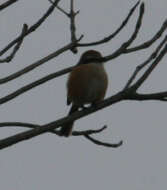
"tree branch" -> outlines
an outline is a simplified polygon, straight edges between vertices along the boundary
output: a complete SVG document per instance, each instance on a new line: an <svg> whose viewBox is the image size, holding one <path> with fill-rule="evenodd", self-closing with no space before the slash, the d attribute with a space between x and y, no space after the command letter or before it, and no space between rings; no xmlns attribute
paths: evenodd
<svg viewBox="0 0 167 190"><path fill-rule="evenodd" d="M25 34L25 36L26 36L35 31L48 17L54 10L56 5L58 4L60 0L55 0L53 5L51 5L49 9L47 11L35 24L30 27L29 28ZM19 41L21 40L21 36L18 37L8 44L4 49L0 51L0 56L1 56L7 51L14 45Z"/></svg>
<svg viewBox="0 0 167 190"><path fill-rule="evenodd" d="M126 84L124 88L125 89L127 89L131 84L134 80L139 72L154 59L156 58L163 45L164 45L167 40L167 34L161 43L160 43L154 52L150 55L148 59L141 64L137 66L135 70L130 78Z"/></svg>
<svg viewBox="0 0 167 190"><path fill-rule="evenodd" d="M4 3L0 5L0 11L6 8L14 3L15 3L19 0L9 0Z"/></svg>
<svg viewBox="0 0 167 190"><path fill-rule="evenodd" d="M13 49L12 53L10 55L3 59L0 59L0 63L6 63L7 61L7 63L12 61L16 54L18 50L19 50L24 38L26 33L28 29L28 25L26 24L24 24L23 27L22 32L20 36L20 41L18 41L18 42L14 48Z"/></svg>
<svg viewBox="0 0 167 190"><path fill-rule="evenodd" d="M166 55L167 51L167 42L165 46L155 60L144 73L133 86L133 89L137 90L149 76L151 73L155 68L164 56Z"/></svg>
<svg viewBox="0 0 167 190"><path fill-rule="evenodd" d="M118 143L112 144L104 142L98 141L100 140L95 139L89 135L84 135L85 138L97 145L104 146L105 147L116 148L120 147L123 143L123 141L121 141Z"/></svg>
<svg viewBox="0 0 167 190"><path fill-rule="evenodd" d="M78 46L81 47L85 47L86 45L86 47L90 46L99 45L107 42L113 39L126 25L136 9L140 2L140 0L139 0L129 12L129 13L125 19L118 28L117 30L116 28L116 31L103 39L99 40L95 42L85 43L79 43Z"/></svg>
<svg viewBox="0 0 167 190"><path fill-rule="evenodd" d="M158 32L149 40L135 47L130 48L126 49L127 50L123 53L129 53L140 50L150 47L155 41L161 37L163 33L167 28L167 19L166 19Z"/></svg>
<svg viewBox="0 0 167 190"><path fill-rule="evenodd" d="M139 30L141 26L144 13L144 3L142 3L140 7L140 11L138 19L136 24L135 29L133 33L129 39L124 43L121 46L121 47L112 54L108 56L107 55L104 59L104 61L108 61L117 57L124 53L126 51L127 47L131 45L132 43L136 38L138 34Z"/></svg>
<svg viewBox="0 0 167 190"><path fill-rule="evenodd" d="M76 34L75 18L76 14L77 15L74 11L74 1L72 0L70 0L70 23L71 37L71 42L74 43L77 41ZM78 52L77 47L74 47L70 50L74 53L77 53Z"/></svg>

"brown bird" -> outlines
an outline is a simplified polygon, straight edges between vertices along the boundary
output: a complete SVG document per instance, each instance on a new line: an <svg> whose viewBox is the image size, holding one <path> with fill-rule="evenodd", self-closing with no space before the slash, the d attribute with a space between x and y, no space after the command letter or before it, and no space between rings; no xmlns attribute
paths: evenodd
<svg viewBox="0 0 167 190"><path fill-rule="evenodd" d="M67 84L67 105L70 105L72 102L72 106L69 112L69 116L70 115L75 112L86 104L95 104L104 99L106 92L108 84L108 78L102 61L99 61L102 56L100 52L93 50L89 50L82 54L82 55L77 65L71 72L68 79ZM74 121L65 124L61 127L60 131L60 135L67 137L71 135L74 122Z"/></svg>

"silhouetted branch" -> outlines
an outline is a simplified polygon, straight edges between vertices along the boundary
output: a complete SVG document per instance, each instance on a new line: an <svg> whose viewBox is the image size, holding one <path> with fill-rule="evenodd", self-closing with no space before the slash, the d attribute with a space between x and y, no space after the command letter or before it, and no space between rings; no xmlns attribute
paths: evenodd
<svg viewBox="0 0 167 190"><path fill-rule="evenodd" d="M138 19L136 24L135 29L133 33L129 39L124 43L121 46L121 47L112 54L108 56L107 55L104 59L104 61L108 61L117 57L124 53L128 47L128 45L129 47L136 38L138 34L139 30L141 26L144 13L144 3L142 3L140 7L140 11Z"/></svg>
<svg viewBox="0 0 167 190"><path fill-rule="evenodd" d="M75 17L75 16L78 14L74 12L74 1L72 0L70 0L70 23L71 37L71 42L74 43L77 41L76 34ZM70 50L74 53L77 53L78 52L76 47L74 47Z"/></svg>
<svg viewBox="0 0 167 190"><path fill-rule="evenodd" d="M24 93L31 89L40 85L54 78L58 77L71 71L74 67L70 67L62 70L48 75L25 86L8 95L4 97L0 98L0 104L6 103L7 102ZM163 50L160 53L160 54L155 60L152 64L139 80L133 85L132 86L133 91L137 91L135 90L139 88L139 87L144 81L148 76L152 70L160 61L165 55L167 50L166 49L166 45ZM166 41L166 36L164 39L156 49L150 57L149 59L148 59L143 63L139 66L145 65L151 58L151 60L156 57L157 54L162 46ZM136 75L136 71L132 76L133 78L129 80L126 86L126 88L124 88L124 90L128 88L131 81L135 77L134 74Z"/></svg>
<svg viewBox="0 0 167 190"><path fill-rule="evenodd" d="M123 141L121 141L118 143L113 144L100 141L96 139L95 139L89 135L84 135L86 139L87 139L97 145L104 146L105 147L116 148L120 147L123 143Z"/></svg>
<svg viewBox="0 0 167 190"><path fill-rule="evenodd" d="M57 4L56 8L68 17L70 17L70 13L67 12L59 6ZM49 2L53 4L54 2L52 0L48 0Z"/></svg>
<svg viewBox="0 0 167 190"><path fill-rule="evenodd" d="M152 100L167 101L167 91L163 92L161 92L148 94L134 93L133 96L129 97L129 100L144 101Z"/></svg>
<svg viewBox="0 0 167 190"><path fill-rule="evenodd" d="M124 53L129 53L140 50L150 47L155 41L161 37L163 33L167 28L167 18L165 21L158 32L149 40L135 47L130 48L126 49Z"/></svg>
<svg viewBox="0 0 167 190"><path fill-rule="evenodd" d="M58 6L57 5L57 9L58 9L70 19L70 25L71 37L71 41L72 43L76 43L77 39L76 34L75 17L79 12L80 11L74 12L74 1L72 0L70 0L70 13L66 12L65 10ZM71 49L71 50L73 53L77 53L78 52L77 50L77 46L73 46ZM51 0L47 0L50 2L53 4L53 1Z"/></svg>
<svg viewBox="0 0 167 190"><path fill-rule="evenodd" d="M0 11L6 8L14 3L15 3L19 0L9 0L4 3L0 5Z"/></svg>
<svg viewBox="0 0 167 190"><path fill-rule="evenodd" d="M126 84L125 88L118 93L102 101L95 106L92 106L52 122L48 123L44 125L38 125L30 123L12 122L8 122L0 123L0 127L6 127L17 126L29 128L31 129L0 140L0 149L8 147L17 143L34 137L47 132L56 134L56 135L60 136L59 128L68 122L74 121L91 114L97 111L114 104L122 101L131 100L141 101L148 100L152 100L167 101L167 91L148 94L141 94L136 92L137 90L149 76L153 70L167 53L167 35L162 42L158 45L156 49L146 61L138 66L133 74ZM75 1L71 0L70 9L70 13L57 6L60 0L48 0L53 4L42 17L33 25L27 29L25 24L23 29L22 34L10 43L0 52L0 56L2 55L12 47L15 45L12 54L3 60L8 61L14 57L20 46L24 37L37 29L53 11L55 7L56 7L67 16L70 18L71 43L70 43L56 51L28 66L23 69L4 78L0 79L0 84L10 81L34 69L68 50L72 50L74 53L78 50L75 48L82 46L89 46L101 44L109 41L119 33L127 23L130 18L138 5L140 1L138 1L135 5L130 11L128 15L122 23L120 27L112 34L102 40L97 41L92 43L87 43L83 44L79 43L79 42L83 36L76 40L75 17L78 12L74 12L74 2ZM93 61L105 62L115 58L125 53L129 53L143 49L148 47L157 40L158 40L167 28L167 19L163 24L160 30L156 33L152 39L142 44L135 47L129 48L129 47L137 37L142 24L142 21L144 13L144 2L140 6L140 10L136 25L134 31L128 40L121 45L115 52L109 55ZM42 78L22 87L14 92L4 97L0 98L0 104L6 103L11 100L33 88L42 84L52 79L67 73L71 71L75 67L70 67L60 71L50 74ZM105 143L95 139L90 135L100 133L107 127L103 127L103 128L95 130L77 131L73 131L72 134L74 136L83 136L87 139L95 144L100 145L107 147L112 147L116 148L122 145L122 141L115 144ZM131 85L139 71L151 62L154 59L152 63L144 73L137 81L137 82Z"/></svg>
<svg viewBox="0 0 167 190"><path fill-rule="evenodd" d="M125 89L127 89L131 84L136 77L139 72L147 65L154 59L158 56L157 55L161 49L163 45L164 45L167 40L167 34L163 40L156 49L149 57L146 61L143 61L145 62L137 66L134 72L128 81L124 88Z"/></svg>
<svg viewBox="0 0 167 190"><path fill-rule="evenodd" d="M78 131L74 131L72 132L72 136L77 136L86 135L90 135L102 132L103 131L108 128L106 127L108 126L104 126L101 128L96 130L92 130Z"/></svg>
<svg viewBox="0 0 167 190"><path fill-rule="evenodd" d="M138 1L132 8L129 12L129 13L125 19L118 28L117 30L116 28L116 31L108 36L101 40L95 41L97 42L83 43L79 43L78 46L81 47L86 46L86 47L90 46L99 45L107 42L111 40L125 27L128 22L130 18L133 14L138 5L139 5L140 1Z"/></svg>
<svg viewBox="0 0 167 190"><path fill-rule="evenodd" d="M28 29L28 25L26 24L24 24L23 27L22 32L20 36L20 41L18 41L18 42L14 48L11 54L5 58L4 59L0 59L0 63L3 63L12 61L12 60L16 54L20 47L22 43L26 33Z"/></svg>
<svg viewBox="0 0 167 190"><path fill-rule="evenodd" d="M25 34L25 36L26 36L35 31L46 19L54 10L56 5L58 4L60 0L55 0L54 3L55 4L52 4L45 14L33 25L30 27L29 28ZM0 51L0 56L1 56L7 51L14 45L19 41L21 40L21 36L18 37L8 44L4 49Z"/></svg>
<svg viewBox="0 0 167 190"><path fill-rule="evenodd" d="M165 46L155 60L148 68L144 73L133 86L133 89L137 90L143 83L148 77L158 64L165 55L166 55L167 51L167 42Z"/></svg>
<svg viewBox="0 0 167 190"><path fill-rule="evenodd" d="M6 77L0 79L0 84L3 84L19 77L26 73L27 73L32 70L41 65L52 59L66 51L71 49L74 46L72 45L74 44L70 43L68 44L54 52L43 58L24 68L18 71L17 72L10 75Z"/></svg>
<svg viewBox="0 0 167 190"><path fill-rule="evenodd" d="M74 131L72 132L72 136L83 136L87 138L88 139L90 138L93 143L93 140L95 144L101 145L109 147L113 147L114 148L118 147L123 144L121 143L122 141L117 144L115 144L105 143L94 139L90 137L90 135L99 133L106 129L107 127L105 126L101 128L96 130L92 130L78 131ZM2 122L4 123L0 123L0 128L5 127L24 127L34 129L37 127L40 127L41 125L32 124L32 123L15 122L14 122ZM55 134L59 136L61 136L59 132L60 131L52 130L51 131L47 131L54 134Z"/></svg>

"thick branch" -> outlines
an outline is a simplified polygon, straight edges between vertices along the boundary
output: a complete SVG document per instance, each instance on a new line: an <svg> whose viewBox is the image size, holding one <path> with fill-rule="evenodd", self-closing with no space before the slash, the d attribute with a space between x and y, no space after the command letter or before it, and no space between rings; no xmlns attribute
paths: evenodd
<svg viewBox="0 0 167 190"><path fill-rule="evenodd" d="M130 95L129 100L136 100L143 101L154 100L167 101L167 91L163 92L161 92L148 94L134 93L131 97Z"/></svg>
<svg viewBox="0 0 167 190"><path fill-rule="evenodd" d="M2 149L17 143L24 140L27 140L33 137L37 136L46 132L48 132L60 127L61 126L67 122L74 121L72 120L77 120L88 115L106 107L114 104L124 100L137 100L147 98L147 100L151 100L156 99L154 100L159 100L157 96L161 96L161 100L162 98L166 98L167 92L165 92L154 94L151 95L150 98L146 95L142 95L134 93L135 92L131 89L132 87L128 89L120 92L113 96L106 99L95 106L90 107L81 111L76 112L71 115L50 123L46 124L47 125L38 126L34 129L11 136L4 139L0 140L0 149ZM91 139L93 142L92 138Z"/></svg>
<svg viewBox="0 0 167 190"><path fill-rule="evenodd" d="M123 100L124 95L126 95L126 93L125 92L121 92L107 99L99 104L95 107L91 107L86 109L82 111L77 112L73 114L72 115L47 124L39 127L37 127L34 129L11 136L4 139L0 140L0 149L2 149L17 143L21 141L26 140L44 133L55 129L63 125L64 123L75 120L90 114L94 112L110 105L120 101Z"/></svg>
<svg viewBox="0 0 167 190"><path fill-rule="evenodd" d="M71 42L74 43L77 41L76 34L75 19L76 13L74 11L74 1L72 0L70 2L70 23L71 37ZM78 48L74 47L70 50L74 53L77 53L77 49Z"/></svg>
<svg viewBox="0 0 167 190"><path fill-rule="evenodd" d="M97 145L108 147L112 148L116 148L120 147L123 143L123 141L121 141L118 143L112 144L104 142L102 142L94 138L89 135L84 135L86 139L87 139Z"/></svg>

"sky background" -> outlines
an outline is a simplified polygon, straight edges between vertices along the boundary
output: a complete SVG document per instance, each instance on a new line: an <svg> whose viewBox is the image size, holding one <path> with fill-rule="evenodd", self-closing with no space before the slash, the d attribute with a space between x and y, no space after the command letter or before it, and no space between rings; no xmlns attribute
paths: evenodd
<svg viewBox="0 0 167 190"><path fill-rule="evenodd" d="M165 189L167 185L167 153L166 149L167 139L166 115L167 111L166 103L155 101L142 102L130 101L125 101L106 108L96 113L79 120L75 124L75 129L81 130L88 129L97 129L107 124L108 129L95 137L101 140L113 143L123 140L124 144L119 148L115 149L98 146L81 137L60 138L52 134L44 134L27 141L22 142L0 151L0 189L7 190L25 190L78 189L83 190L87 189L140 190L150 190ZM2 105L0 111L0 122L12 121L29 122L40 124L44 124L58 119L65 116L69 109L66 105L66 85L67 75L63 75L31 90L14 99ZM70 41L69 19L56 9L47 20L37 31L26 37L21 48L12 62L7 64L0 64L0 79L25 67L62 47ZM115 31L136 1L132 0L76 0L75 6L76 10L80 9L80 13L76 19L77 35L85 34L82 42L88 42L100 39ZM44 13L51 4L46 0L22 0L8 8L0 12L0 45L1 49L18 35L21 31L23 23L27 23L29 26L36 22ZM157 41L151 48L130 54L124 55L106 63L105 67L109 76L109 86L106 97L110 96L121 90L137 65L143 62L161 41ZM21 77L6 84L1 85L1 97L6 95L27 84L51 73L76 64L81 54L89 48L79 48L78 55L73 55L70 50ZM142 27L139 35L133 45L139 44L149 39L159 30L167 15L167 0L146 0L145 14ZM166 78L167 64L166 66L167 57L164 58L139 91L145 93L161 91L167 89ZM104 55L108 55L118 48L130 36L134 29L138 13L138 8L128 24L118 36L109 43L91 48L98 50ZM0 138L2 138L26 130L19 128L1 128ZM69 7L69 1L61 0L60 5L67 10ZM6 0L0 0L1 4Z"/></svg>

